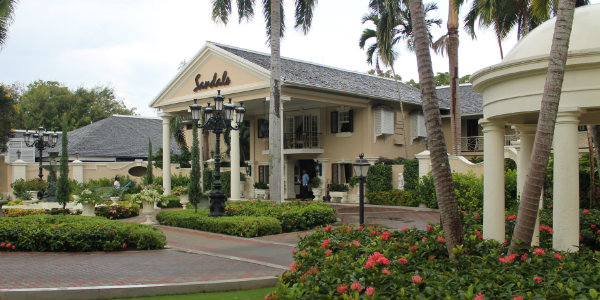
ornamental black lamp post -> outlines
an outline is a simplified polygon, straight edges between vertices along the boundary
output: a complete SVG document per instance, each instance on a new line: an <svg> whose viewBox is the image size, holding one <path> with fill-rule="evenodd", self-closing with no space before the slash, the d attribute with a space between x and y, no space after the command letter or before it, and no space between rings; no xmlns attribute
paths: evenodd
<svg viewBox="0 0 600 300"><path fill-rule="evenodd" d="M362 152L354 163L353 166L356 177L359 179L359 213L360 219L359 221L360 225L364 225L364 184L366 176L367 176L370 165L368 161L364 159L364 155Z"/></svg>
<svg viewBox="0 0 600 300"><path fill-rule="evenodd" d="M218 95L213 97L215 106L211 107L209 102L204 111L204 124L198 127L212 131L216 136L215 159L215 172L214 177L213 190L210 194L210 212L209 216L216 217L225 216L225 205L226 197L221 190L220 155L220 136L223 131L227 129L238 130L243 121L245 110L241 105L236 108L231 102L231 98L229 98L229 103L224 103L224 97L220 95L220 90L218 90ZM196 103L198 99L194 99L194 104L190 106L193 121L197 122L202 119L201 114L202 107ZM235 118L236 126L232 126L231 121Z"/></svg>
<svg viewBox="0 0 600 300"><path fill-rule="evenodd" d="M42 153L45 148L54 148L56 144L58 139L58 135L56 132L52 133L46 132L45 128L39 127L36 132L25 131L24 136L25 143L27 147L34 147L38 150L39 156L39 177L41 181L43 179L42 166Z"/></svg>

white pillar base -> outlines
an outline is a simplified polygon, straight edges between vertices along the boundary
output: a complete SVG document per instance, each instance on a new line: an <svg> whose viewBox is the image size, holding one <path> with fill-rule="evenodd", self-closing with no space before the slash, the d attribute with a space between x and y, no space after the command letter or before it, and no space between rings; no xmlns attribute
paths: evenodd
<svg viewBox="0 0 600 300"><path fill-rule="evenodd" d="M484 119L479 121L483 128L484 142L484 190L483 213L483 237L486 239L492 239L502 243L505 239L505 209L504 178L504 135L505 131L503 122L495 121L491 121Z"/></svg>

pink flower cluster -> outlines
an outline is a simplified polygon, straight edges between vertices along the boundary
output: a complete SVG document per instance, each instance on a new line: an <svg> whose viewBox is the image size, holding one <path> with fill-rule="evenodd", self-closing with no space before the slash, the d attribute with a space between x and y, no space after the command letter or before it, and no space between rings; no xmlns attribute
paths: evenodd
<svg viewBox="0 0 600 300"><path fill-rule="evenodd" d="M397 261L403 264L407 264L408 262L408 260L404 258L401 258L397 259Z"/></svg>
<svg viewBox="0 0 600 300"><path fill-rule="evenodd" d="M321 248L327 248L331 241L329 240L324 240L321 245Z"/></svg>
<svg viewBox="0 0 600 300"><path fill-rule="evenodd" d="M352 243L354 246L359 247L361 246L359 245L361 245L359 241L354 240Z"/></svg>
<svg viewBox="0 0 600 300"><path fill-rule="evenodd" d="M540 256L544 255L546 254L544 250L540 248L538 248L534 249L534 251L535 255Z"/></svg>
<svg viewBox="0 0 600 300"><path fill-rule="evenodd" d="M498 257L498 259L502 264L506 264L509 263L509 264L513 262L517 256L516 254L511 254L511 255L503 257Z"/></svg>
<svg viewBox="0 0 600 300"><path fill-rule="evenodd" d="M517 216L516 215L512 215L508 217L507 220L513 220L517 219Z"/></svg>
<svg viewBox="0 0 600 300"><path fill-rule="evenodd" d="M0 247L2 248L6 248L10 250L15 250L16 247L10 243L8 243L2 242L1 244L0 242Z"/></svg>
<svg viewBox="0 0 600 300"><path fill-rule="evenodd" d="M382 233L381 234L379 237L380 240L387 241L389 239L390 235L390 233L386 231Z"/></svg>
<svg viewBox="0 0 600 300"><path fill-rule="evenodd" d="M481 293L479 293L472 299L475 300L483 300L485 299L485 295L480 292Z"/></svg>
<svg viewBox="0 0 600 300"><path fill-rule="evenodd" d="M532 278L534 279L533 280L537 283L539 284L543 282L542 278L536 276Z"/></svg>
<svg viewBox="0 0 600 300"><path fill-rule="evenodd" d="M443 243L445 243L445 238L441 236L438 236L437 238L438 242Z"/></svg>
<svg viewBox="0 0 600 300"><path fill-rule="evenodd" d="M540 224L539 229L547 232L551 234L553 233L553 229L549 226L545 225L541 225Z"/></svg>
<svg viewBox="0 0 600 300"><path fill-rule="evenodd" d="M411 278L412 282L417 284L422 282L423 280L424 279L420 276L415 274Z"/></svg>
<svg viewBox="0 0 600 300"><path fill-rule="evenodd" d="M390 263L388 259L382 254L378 252L375 252L375 253L369 256L367 262L364 266L364 268L369 269L373 268L376 264L389 265Z"/></svg>
<svg viewBox="0 0 600 300"><path fill-rule="evenodd" d="M358 282L353 282L350 286L350 290L360 293L364 290L365 294L371 297L374 293L375 292L375 288L371 287L364 288L364 286ZM348 286L345 284L340 284L337 288L337 293L342 294L348 294Z"/></svg>

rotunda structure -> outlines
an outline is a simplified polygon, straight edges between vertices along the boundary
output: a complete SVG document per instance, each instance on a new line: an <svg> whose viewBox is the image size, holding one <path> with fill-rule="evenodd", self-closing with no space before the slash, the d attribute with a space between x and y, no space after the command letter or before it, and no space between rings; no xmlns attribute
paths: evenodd
<svg viewBox="0 0 600 300"><path fill-rule="evenodd" d="M539 26L522 39L500 63L480 70L471 76L474 90L483 95L483 118L480 122L483 128L484 144L484 238L497 240L503 242L505 238L504 213L504 138L505 126L512 126L520 134L520 146L517 164L518 182L518 191L522 189L530 160L548 65L550 51L556 17ZM553 247L558 250L569 251L577 251L579 242L579 204L578 125L600 125L600 5L588 5L576 9L575 12L559 108L556 123L553 147L554 158Z"/></svg>

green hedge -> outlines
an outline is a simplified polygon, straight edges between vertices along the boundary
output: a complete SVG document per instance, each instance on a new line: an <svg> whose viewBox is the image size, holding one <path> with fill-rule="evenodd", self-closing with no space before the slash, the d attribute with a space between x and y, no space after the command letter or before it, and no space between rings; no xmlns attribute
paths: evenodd
<svg viewBox="0 0 600 300"><path fill-rule="evenodd" d="M194 214L194 210L177 210L163 211L156 215L156 219L163 225L179 227L231 235L245 237L254 237L281 233L282 230L280 222L276 219L271 217L255 216L218 217L218 218L208 216L209 210L203 209Z"/></svg>
<svg viewBox="0 0 600 300"><path fill-rule="evenodd" d="M403 178L404 176L404 186L405 190L414 190L419 183L418 159L402 160L402 164L404 165Z"/></svg>
<svg viewBox="0 0 600 300"><path fill-rule="evenodd" d="M160 202L158 203L158 207L165 208L181 208L182 206L180 202L180 196L174 195L167 195L169 196L163 196L163 198L167 200L166 205L164 205Z"/></svg>
<svg viewBox="0 0 600 300"><path fill-rule="evenodd" d="M162 249L166 243L166 239L162 231L152 226L108 220L101 217L87 217L68 215L32 215L16 218L0 218L0 241L15 245L17 250L26 251L112 251L128 249L148 250L153 249Z"/></svg>
<svg viewBox="0 0 600 300"><path fill-rule="evenodd" d="M287 202L282 204L276 205L269 201L260 201L249 201L231 202L226 208L226 213L230 216L237 216L241 215L248 216L264 216L276 218L280 221L283 232L291 232L311 229L317 226L335 223L337 211L333 208L320 202L307 202L299 201Z"/></svg>
<svg viewBox="0 0 600 300"><path fill-rule="evenodd" d="M377 164L370 167L367 175L366 184L366 190L369 192L388 191L393 189L392 182L392 165Z"/></svg>

